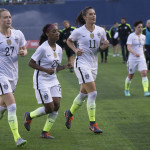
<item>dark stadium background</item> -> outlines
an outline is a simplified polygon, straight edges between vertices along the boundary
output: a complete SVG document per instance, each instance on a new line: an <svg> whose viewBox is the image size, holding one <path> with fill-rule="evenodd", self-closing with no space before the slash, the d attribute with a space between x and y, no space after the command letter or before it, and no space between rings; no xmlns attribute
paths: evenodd
<svg viewBox="0 0 150 150"><path fill-rule="evenodd" d="M127 22L131 24L132 25L135 20L139 20L140 19L144 21L145 24L146 20L150 18L148 14L149 12L150 0L97 0L65 0L67 1L63 4L51 4L19 5L12 5L0 6L9 9L12 15L13 23L14 28L19 29L24 33L27 40L38 40L41 33L41 30L44 25L48 23L58 22L60 26L60 30L61 29L63 28L62 24L63 20L69 20L71 23L71 25L74 25L74 20L77 15L80 11L82 9L86 6L91 6L95 8L97 15L97 25L106 25L108 29L110 28L114 21L116 21L120 22L121 17L125 17L127 18Z"/></svg>

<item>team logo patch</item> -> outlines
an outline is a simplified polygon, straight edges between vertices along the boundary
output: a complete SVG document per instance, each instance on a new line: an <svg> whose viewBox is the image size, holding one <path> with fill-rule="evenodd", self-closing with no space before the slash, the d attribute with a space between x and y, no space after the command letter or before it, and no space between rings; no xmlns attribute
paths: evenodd
<svg viewBox="0 0 150 150"><path fill-rule="evenodd" d="M8 84L6 83L5 82L3 86L4 88L5 89L7 90L8 88Z"/></svg>
<svg viewBox="0 0 150 150"><path fill-rule="evenodd" d="M101 36L101 33L99 31L97 34L98 38L102 37Z"/></svg>
<svg viewBox="0 0 150 150"><path fill-rule="evenodd" d="M6 39L8 40L6 41L9 46L12 44L10 43L12 43L10 39Z"/></svg>
<svg viewBox="0 0 150 150"><path fill-rule="evenodd" d="M130 72L132 72L132 69L130 69Z"/></svg>
<svg viewBox="0 0 150 150"><path fill-rule="evenodd" d="M46 92L44 95L44 99L47 100L48 100L48 94Z"/></svg>
<svg viewBox="0 0 150 150"><path fill-rule="evenodd" d="M94 34L92 33L90 33L90 38L94 39L92 38L94 38Z"/></svg>
<svg viewBox="0 0 150 150"><path fill-rule="evenodd" d="M89 74L86 74L85 77L87 79L89 79Z"/></svg>

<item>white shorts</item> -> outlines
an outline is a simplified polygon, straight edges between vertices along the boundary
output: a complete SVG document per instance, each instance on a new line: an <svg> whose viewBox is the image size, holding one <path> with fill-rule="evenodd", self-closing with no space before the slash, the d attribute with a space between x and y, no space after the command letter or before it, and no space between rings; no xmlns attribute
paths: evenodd
<svg viewBox="0 0 150 150"><path fill-rule="evenodd" d="M56 97L62 97L61 92L61 88L60 84L58 85L56 85L52 87L48 88L39 89L35 89L35 93L38 104L44 104L52 102L54 100L51 98Z"/></svg>
<svg viewBox="0 0 150 150"><path fill-rule="evenodd" d="M97 73L97 69L92 69L88 68L78 67L79 68L74 68L75 72L79 82L79 84L92 82L96 80Z"/></svg>
<svg viewBox="0 0 150 150"><path fill-rule="evenodd" d="M7 79L6 77L2 77L1 79L0 77L0 95L3 95L9 93L13 93L13 95L17 84L17 79L12 81Z"/></svg>
<svg viewBox="0 0 150 150"><path fill-rule="evenodd" d="M145 60L137 61L132 60L131 62L130 59L127 63L127 67L129 75L130 74L134 74L137 69L139 72L140 72L144 70L147 70L147 65Z"/></svg>

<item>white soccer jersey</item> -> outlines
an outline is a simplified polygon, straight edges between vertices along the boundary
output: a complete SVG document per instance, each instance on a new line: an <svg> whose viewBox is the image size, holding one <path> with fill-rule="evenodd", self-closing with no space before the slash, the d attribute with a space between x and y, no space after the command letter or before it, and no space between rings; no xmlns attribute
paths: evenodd
<svg viewBox="0 0 150 150"><path fill-rule="evenodd" d="M140 60L138 61L145 59L144 50L143 52L143 47L145 44L145 38L146 40L145 35L142 34L139 36L134 33L136 32L132 33L131 33L128 38L127 40L127 44L131 44L132 46L132 50L141 56L139 57L137 57L131 53L130 52L128 60Z"/></svg>
<svg viewBox="0 0 150 150"><path fill-rule="evenodd" d="M56 50L54 51L50 46L48 43L48 41L46 41L41 45L40 45L32 56L31 58L35 61L36 61L36 63L42 67L47 68L54 68L55 71L54 74L50 75L45 72L37 70L34 71L33 82L34 85L32 86L36 89L42 89L46 87L51 87L59 84L59 82L56 75L56 69L59 63L60 64L62 60L62 49L57 43L56 46Z"/></svg>
<svg viewBox="0 0 150 150"><path fill-rule="evenodd" d="M18 56L17 56L19 49L19 47L21 47L25 46L26 42L25 38L23 34L20 30L11 29L11 36L9 37L5 37L1 32L0 35L0 77L2 77L4 76L8 78L8 80L14 80L18 79Z"/></svg>
<svg viewBox="0 0 150 150"><path fill-rule="evenodd" d="M98 63L98 51L100 44L100 43L103 39L106 40L106 34L104 29L100 27L95 25L95 28L93 32L88 31L85 26L84 24L83 26L74 30L69 37L72 41L77 41L79 45L79 48L82 49L83 53L81 56L77 56L76 59L75 63L75 67L82 67L86 66L90 68L94 68L97 69Z"/></svg>

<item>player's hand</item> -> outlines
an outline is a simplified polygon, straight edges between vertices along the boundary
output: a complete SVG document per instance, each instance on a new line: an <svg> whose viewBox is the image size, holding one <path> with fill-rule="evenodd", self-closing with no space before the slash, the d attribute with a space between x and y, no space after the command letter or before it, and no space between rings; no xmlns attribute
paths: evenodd
<svg viewBox="0 0 150 150"><path fill-rule="evenodd" d="M18 53L18 55L22 56L26 56L27 54L27 50L20 49Z"/></svg>
<svg viewBox="0 0 150 150"><path fill-rule="evenodd" d="M75 52L77 56L81 56L83 52L81 49L76 49L76 52Z"/></svg>
<svg viewBox="0 0 150 150"><path fill-rule="evenodd" d="M100 48L103 50L105 50L109 45L109 41L107 40L102 40L100 44Z"/></svg>
<svg viewBox="0 0 150 150"><path fill-rule="evenodd" d="M136 57L140 57L140 55L136 53L134 54Z"/></svg>
<svg viewBox="0 0 150 150"><path fill-rule="evenodd" d="M52 68L45 68L45 72L51 75L54 73L54 69Z"/></svg>
<svg viewBox="0 0 150 150"><path fill-rule="evenodd" d="M72 64L68 63L66 66L67 69L69 69L73 67Z"/></svg>

